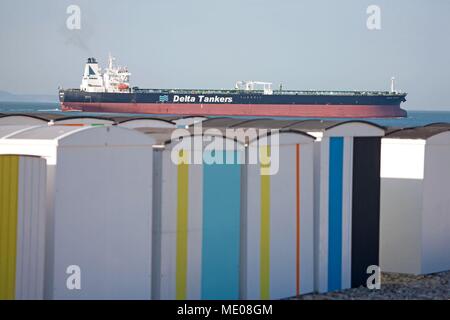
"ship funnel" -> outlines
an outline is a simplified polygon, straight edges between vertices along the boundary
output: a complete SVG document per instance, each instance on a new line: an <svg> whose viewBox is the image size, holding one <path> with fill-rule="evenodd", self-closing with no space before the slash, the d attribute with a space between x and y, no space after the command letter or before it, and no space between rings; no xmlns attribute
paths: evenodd
<svg viewBox="0 0 450 320"><path fill-rule="evenodd" d="M99 66L95 58L91 57L86 60L87 61L85 65L84 72L81 85L80 86L80 90L90 92L104 92L103 79L100 70Z"/></svg>
<svg viewBox="0 0 450 320"><path fill-rule="evenodd" d="M85 66L84 73L84 77L99 75L99 67L97 62L95 58L88 58Z"/></svg>

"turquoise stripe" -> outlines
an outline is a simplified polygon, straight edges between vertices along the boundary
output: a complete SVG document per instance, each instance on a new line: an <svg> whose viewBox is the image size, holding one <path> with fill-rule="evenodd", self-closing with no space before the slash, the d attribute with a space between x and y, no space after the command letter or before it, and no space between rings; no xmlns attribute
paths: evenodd
<svg viewBox="0 0 450 320"><path fill-rule="evenodd" d="M329 162L329 202L328 206L329 216L328 234L329 238L328 243L328 290L331 291L341 289L342 257L342 200L343 168L343 137L330 137Z"/></svg>
<svg viewBox="0 0 450 320"><path fill-rule="evenodd" d="M204 164L203 169L203 218L202 261L202 299L239 299L239 293L240 222L240 181L241 177L240 164L218 164L208 165Z"/></svg>

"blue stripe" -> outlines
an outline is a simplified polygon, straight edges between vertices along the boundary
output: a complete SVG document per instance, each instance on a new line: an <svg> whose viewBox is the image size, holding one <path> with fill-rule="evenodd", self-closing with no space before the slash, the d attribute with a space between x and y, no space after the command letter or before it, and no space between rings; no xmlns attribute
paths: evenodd
<svg viewBox="0 0 450 320"><path fill-rule="evenodd" d="M331 291L341 289L342 257L342 201L343 169L343 137L330 137L329 161L329 203L328 207L329 215L328 236L329 234L328 251L328 290Z"/></svg>
<svg viewBox="0 0 450 320"><path fill-rule="evenodd" d="M239 299L239 294L240 219L240 181L241 173L239 164L216 164L210 165L204 164L203 175L203 218L202 261L202 299Z"/></svg>

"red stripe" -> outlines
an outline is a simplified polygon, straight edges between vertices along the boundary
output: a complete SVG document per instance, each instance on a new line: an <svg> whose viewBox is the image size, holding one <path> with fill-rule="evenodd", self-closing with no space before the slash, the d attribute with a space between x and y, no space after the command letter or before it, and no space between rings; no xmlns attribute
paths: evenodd
<svg viewBox="0 0 450 320"><path fill-rule="evenodd" d="M385 117L399 117L406 116L406 112L398 106L394 105L294 105L246 104L198 104L180 103L176 104L170 103L105 103L87 102L83 103L73 102L61 102L62 111L108 112L115 113L136 113L159 114L196 115L266 116L321 117L351 117L362 118Z"/></svg>
<svg viewBox="0 0 450 320"><path fill-rule="evenodd" d="M298 296L300 293L300 146L298 143L296 146L296 230L297 228L296 237L296 295Z"/></svg>

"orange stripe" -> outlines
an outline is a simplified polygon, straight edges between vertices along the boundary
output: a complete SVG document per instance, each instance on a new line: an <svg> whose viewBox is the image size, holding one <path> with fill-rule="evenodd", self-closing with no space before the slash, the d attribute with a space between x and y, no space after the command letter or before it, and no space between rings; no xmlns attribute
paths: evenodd
<svg viewBox="0 0 450 320"><path fill-rule="evenodd" d="M296 146L296 221L297 226L296 243L296 294L299 295L300 293L300 146L298 143Z"/></svg>

